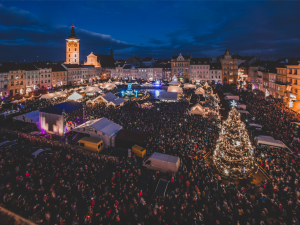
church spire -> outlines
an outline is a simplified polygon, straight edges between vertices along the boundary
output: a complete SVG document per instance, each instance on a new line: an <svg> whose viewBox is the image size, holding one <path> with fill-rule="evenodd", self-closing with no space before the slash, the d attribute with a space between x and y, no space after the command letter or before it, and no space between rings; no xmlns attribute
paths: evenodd
<svg viewBox="0 0 300 225"><path fill-rule="evenodd" d="M114 57L113 56L113 52L112 47L111 45L110 56Z"/></svg>

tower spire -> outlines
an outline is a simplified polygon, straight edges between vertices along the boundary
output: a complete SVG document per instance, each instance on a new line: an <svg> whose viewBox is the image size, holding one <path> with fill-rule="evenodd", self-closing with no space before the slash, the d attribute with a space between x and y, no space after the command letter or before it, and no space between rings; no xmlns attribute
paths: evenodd
<svg viewBox="0 0 300 225"><path fill-rule="evenodd" d="M112 47L111 45L110 56L114 57L113 56L113 52Z"/></svg>

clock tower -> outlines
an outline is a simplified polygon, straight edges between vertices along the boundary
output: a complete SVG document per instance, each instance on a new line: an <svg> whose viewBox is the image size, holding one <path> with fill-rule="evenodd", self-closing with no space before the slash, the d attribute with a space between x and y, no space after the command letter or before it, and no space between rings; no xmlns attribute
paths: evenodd
<svg viewBox="0 0 300 225"><path fill-rule="evenodd" d="M66 60L65 64L78 64L79 66L79 40L77 36L75 34L74 26L72 26L71 33L71 34L66 40Z"/></svg>

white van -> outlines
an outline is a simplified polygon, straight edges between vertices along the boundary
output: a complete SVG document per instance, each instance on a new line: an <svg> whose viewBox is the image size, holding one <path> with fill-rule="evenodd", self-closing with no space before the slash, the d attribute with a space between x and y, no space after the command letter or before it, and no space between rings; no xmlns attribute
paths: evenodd
<svg viewBox="0 0 300 225"><path fill-rule="evenodd" d="M148 169L150 170L154 170L159 171L164 173L169 172L174 173L172 172L177 172L180 165L180 158L178 157L160 153L154 152L149 157L144 159L142 165Z"/></svg>

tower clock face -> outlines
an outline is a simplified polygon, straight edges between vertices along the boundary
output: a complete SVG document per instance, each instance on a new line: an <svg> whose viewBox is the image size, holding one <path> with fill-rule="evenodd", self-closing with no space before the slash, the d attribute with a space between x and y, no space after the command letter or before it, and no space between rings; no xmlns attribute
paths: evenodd
<svg viewBox="0 0 300 225"><path fill-rule="evenodd" d="M74 47L77 47L77 44L75 42Z"/></svg>
<svg viewBox="0 0 300 225"><path fill-rule="evenodd" d="M68 46L71 47L71 43L69 43Z"/></svg>

